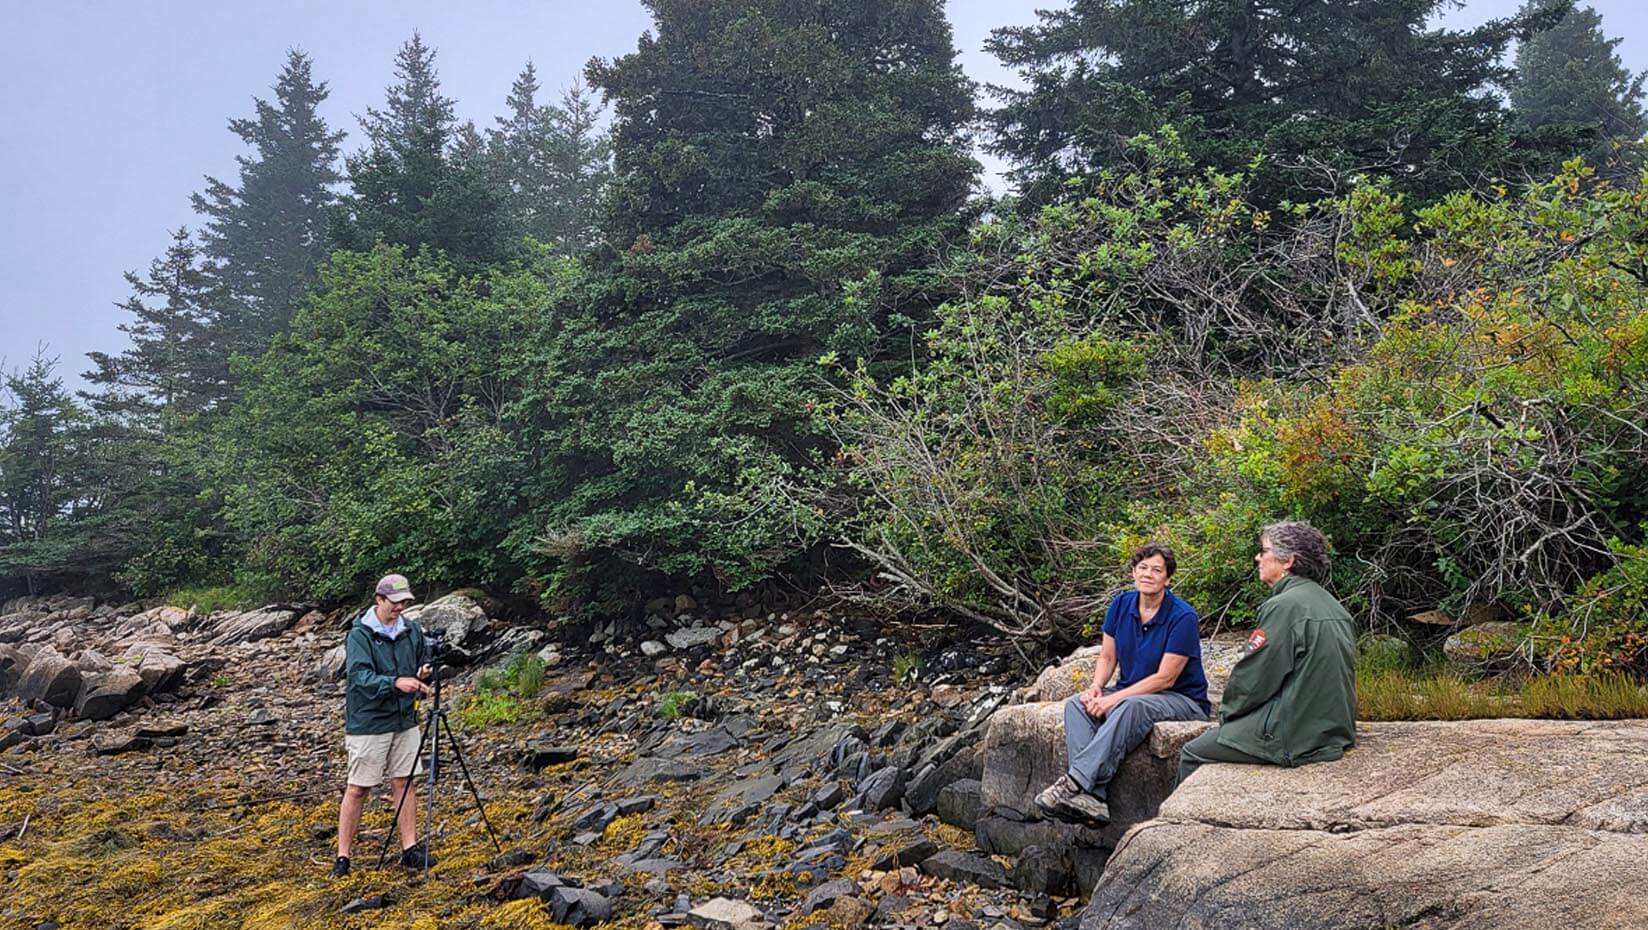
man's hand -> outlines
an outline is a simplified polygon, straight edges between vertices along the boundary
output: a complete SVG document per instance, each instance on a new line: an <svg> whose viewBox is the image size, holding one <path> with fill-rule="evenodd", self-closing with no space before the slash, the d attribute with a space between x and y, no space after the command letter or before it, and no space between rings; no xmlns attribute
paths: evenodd
<svg viewBox="0 0 1648 930"><path fill-rule="evenodd" d="M428 695L433 690L427 684L415 677L404 676L396 679L394 684L397 689L404 693L411 694L416 693Z"/></svg>
<svg viewBox="0 0 1648 930"><path fill-rule="evenodd" d="M433 667L429 664L424 664L419 669L416 675L417 678L424 681L429 681L433 674Z"/></svg>

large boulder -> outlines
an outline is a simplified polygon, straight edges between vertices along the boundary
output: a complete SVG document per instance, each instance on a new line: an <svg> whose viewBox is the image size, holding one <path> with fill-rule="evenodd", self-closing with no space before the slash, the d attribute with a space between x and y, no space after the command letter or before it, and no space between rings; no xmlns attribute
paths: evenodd
<svg viewBox="0 0 1648 930"><path fill-rule="evenodd" d="M1022 820L1040 819L1033 798L1067 770L1067 754L1063 723L1064 702L1012 705L997 711L987 728L983 751L984 760L979 802L984 813ZM1184 744L1210 727L1210 723L1176 721L1156 724L1149 738L1125 759L1108 789L1108 801L1113 821L1105 833L1116 840L1130 825L1155 816L1159 806L1176 785L1178 753Z"/></svg>
<svg viewBox="0 0 1648 930"><path fill-rule="evenodd" d="M20 676L14 690L16 694L26 700L41 700L58 707L68 708L73 706L81 690L82 678L79 666L50 646L43 646L36 651Z"/></svg>
<svg viewBox="0 0 1648 930"><path fill-rule="evenodd" d="M1079 886L1090 889L1097 880L1110 850L1130 826L1156 816L1159 806L1176 786L1178 753L1184 744L1212 725L1204 722L1170 722L1157 724L1147 740L1127 756L1107 792L1112 821L1101 829L1043 819L1034 804L1034 796L1064 773L1068 764L1063 725L1064 701L1014 705L1000 709L991 717L983 747L983 776L979 791L980 812L974 829L978 846L995 855L1016 856L1033 845L1072 862Z"/></svg>
<svg viewBox="0 0 1648 930"><path fill-rule="evenodd" d="M96 721L106 720L138 701L145 694L143 678L138 671L129 667L119 666L85 680L74 704L77 713L82 719Z"/></svg>
<svg viewBox="0 0 1648 930"><path fill-rule="evenodd" d="M1312 930L1354 927L1422 927L1438 930L1648 926L1648 781L1648 721L1594 722L1489 720L1454 723L1360 724L1357 746L1341 760L1292 769L1242 765L1205 765L1161 806L1158 819L1137 826L1119 844L1082 920L1082 930L1234 925Z"/></svg>
<svg viewBox="0 0 1648 930"><path fill-rule="evenodd" d="M19 677L26 662L23 656L12 646L0 642L0 698L9 693Z"/></svg>
<svg viewBox="0 0 1648 930"><path fill-rule="evenodd" d="M144 693L157 694L174 691L183 684L188 671L188 664L172 652L165 643L142 640L129 646L123 656L123 661L135 668L144 682Z"/></svg>
<svg viewBox="0 0 1648 930"><path fill-rule="evenodd" d="M472 634L485 631L489 625L489 619L485 611L475 598L464 592L454 592L426 604L416 605L405 612L406 618L415 621L427 633L444 632L448 645L461 646Z"/></svg>
<svg viewBox="0 0 1648 930"><path fill-rule="evenodd" d="M256 641L279 635L289 629L302 613L300 609L283 605L269 605L256 610L220 616L216 621L217 634L211 641L211 645L216 647Z"/></svg>

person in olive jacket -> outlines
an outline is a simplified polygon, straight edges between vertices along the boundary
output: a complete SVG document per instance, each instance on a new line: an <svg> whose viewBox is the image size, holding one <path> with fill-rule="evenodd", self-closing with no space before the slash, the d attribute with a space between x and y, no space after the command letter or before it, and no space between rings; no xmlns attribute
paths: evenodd
<svg viewBox="0 0 1648 930"><path fill-rule="evenodd" d="M400 807L397 825L402 847L401 864L414 868L433 866L434 860L416 839L416 793L403 798L419 768L417 754L420 738L416 699L430 693L431 668L425 661L424 634L418 625L401 615L414 598L406 577L393 573L382 578L376 586L373 604L355 620L345 638L345 745L348 761L347 781L340 807L336 858L331 875L337 878L349 874L351 851L367 795L387 779L391 788L391 804Z"/></svg>
<svg viewBox="0 0 1648 930"><path fill-rule="evenodd" d="M1290 767L1337 759L1355 743L1354 627L1349 613L1321 586L1328 569L1327 541L1321 532L1305 522L1284 522L1265 527L1260 536L1260 549L1255 558L1260 578L1272 587L1272 595L1261 607L1244 655L1234 666L1222 696L1219 725L1186 744L1180 756L1179 779L1181 783L1203 764L1214 762L1260 763Z"/></svg>

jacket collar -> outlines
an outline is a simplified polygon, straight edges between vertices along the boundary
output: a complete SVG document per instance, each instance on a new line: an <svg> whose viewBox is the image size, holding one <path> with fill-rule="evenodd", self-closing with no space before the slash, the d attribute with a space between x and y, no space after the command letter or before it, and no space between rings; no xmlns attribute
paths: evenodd
<svg viewBox="0 0 1648 930"><path fill-rule="evenodd" d="M1292 588L1305 584L1311 583L1309 579L1294 574L1290 572L1277 582L1272 588L1271 595L1274 596L1282 593Z"/></svg>

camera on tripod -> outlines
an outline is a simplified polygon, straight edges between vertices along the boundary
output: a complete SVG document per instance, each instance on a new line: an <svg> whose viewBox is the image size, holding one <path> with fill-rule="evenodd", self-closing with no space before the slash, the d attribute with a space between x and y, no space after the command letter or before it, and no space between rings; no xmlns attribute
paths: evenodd
<svg viewBox="0 0 1648 930"><path fill-rule="evenodd" d="M447 639L447 632L442 629L433 629L425 632L424 644L427 664L437 665L443 661L450 650L451 646Z"/></svg>

